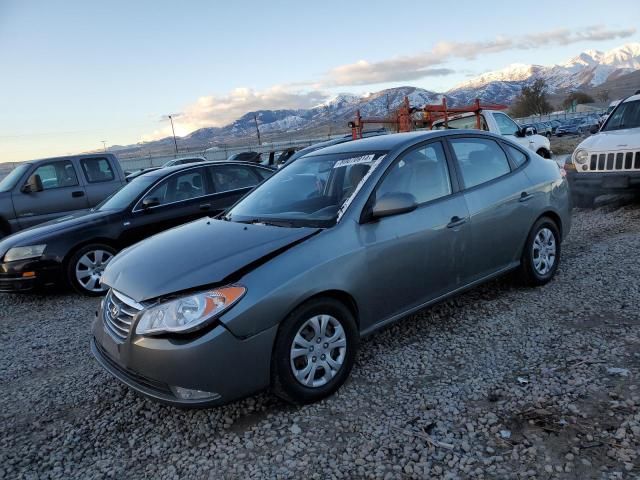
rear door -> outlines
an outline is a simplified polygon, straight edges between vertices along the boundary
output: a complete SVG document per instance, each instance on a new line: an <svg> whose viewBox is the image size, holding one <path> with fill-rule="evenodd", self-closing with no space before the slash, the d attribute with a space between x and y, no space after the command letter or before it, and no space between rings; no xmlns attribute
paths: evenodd
<svg viewBox="0 0 640 480"><path fill-rule="evenodd" d="M367 256L368 276L373 293L367 301L372 312L380 319L389 318L428 302L454 290L461 284L460 272L464 267L470 240L467 208L463 195L459 192L451 164L447 161L443 144L438 141L410 149L402 155L388 168L373 195L378 199L389 193L411 193L416 199L418 206L415 211L383 218L360 226L360 237Z"/></svg>
<svg viewBox="0 0 640 480"><path fill-rule="evenodd" d="M209 203L209 215L214 216L220 214L237 202L241 198L263 180L262 176L256 172L270 172L270 170L252 166L236 164L216 164L206 167L210 176L215 191L215 195L210 198Z"/></svg>
<svg viewBox="0 0 640 480"><path fill-rule="evenodd" d="M33 175L39 175L42 181L43 190L39 192L25 193L21 191L23 184L17 184L13 192L12 196L16 217L22 229L66 215L71 212L89 208L86 192L74 165L71 160L57 160L39 164L32 169L27 178Z"/></svg>
<svg viewBox="0 0 640 480"><path fill-rule="evenodd" d="M107 157L88 157L79 159L78 163L85 180L87 198L89 206L93 207L99 203L116 190L122 186L122 182L119 178L115 168Z"/></svg>
<svg viewBox="0 0 640 480"><path fill-rule="evenodd" d="M212 190L202 166L179 171L172 174L157 183L137 202L132 211L130 219L125 221L123 225L124 229L121 240L124 245L132 244L157 233L197 219L207 215ZM157 199L158 204L148 208L143 208L143 201L148 198Z"/></svg>
<svg viewBox="0 0 640 480"><path fill-rule="evenodd" d="M464 196L469 213L472 239L469 261L465 268L466 283L472 282L517 264L528 232L532 225L531 212L527 205L534 195L531 191L533 186L521 167L510 159L499 141L485 137L457 136L449 139L451 149L456 159L464 189Z"/></svg>

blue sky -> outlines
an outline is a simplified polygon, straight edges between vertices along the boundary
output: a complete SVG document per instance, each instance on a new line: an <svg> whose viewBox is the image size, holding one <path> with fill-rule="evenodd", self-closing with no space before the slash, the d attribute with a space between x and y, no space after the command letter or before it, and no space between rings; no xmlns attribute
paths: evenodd
<svg viewBox="0 0 640 480"><path fill-rule="evenodd" d="M223 125L250 109L308 107L337 92L363 93L397 85L412 85L442 92L473 75L515 63L551 64L561 62L586 49L606 50L639 39L640 11L636 0L585 1L569 6L562 1L510 2L436 2L395 0L354 2L246 1L78 1L0 0L0 163L100 148L102 139L109 144L126 144L165 135L169 126L163 114L185 113L176 123L179 135L204 125Z"/></svg>

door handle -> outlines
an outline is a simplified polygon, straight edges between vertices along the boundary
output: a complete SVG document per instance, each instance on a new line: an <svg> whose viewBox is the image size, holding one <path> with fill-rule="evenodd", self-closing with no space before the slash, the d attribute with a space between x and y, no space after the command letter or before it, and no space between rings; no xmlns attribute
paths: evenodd
<svg viewBox="0 0 640 480"><path fill-rule="evenodd" d="M450 223L447 224L447 228L455 228L467 222L466 218L461 218L457 216L453 216L455 217L452 217Z"/></svg>
<svg viewBox="0 0 640 480"><path fill-rule="evenodd" d="M72 192L72 197L75 198L82 197L86 194L85 193L84 191L76 191Z"/></svg>
<svg viewBox="0 0 640 480"><path fill-rule="evenodd" d="M199 208L202 210L209 210L211 208L211 204L209 203L203 203L205 204L200 204Z"/></svg>
<svg viewBox="0 0 640 480"><path fill-rule="evenodd" d="M530 194L526 192L522 192L519 201L521 202L525 202L533 198L533 194Z"/></svg>

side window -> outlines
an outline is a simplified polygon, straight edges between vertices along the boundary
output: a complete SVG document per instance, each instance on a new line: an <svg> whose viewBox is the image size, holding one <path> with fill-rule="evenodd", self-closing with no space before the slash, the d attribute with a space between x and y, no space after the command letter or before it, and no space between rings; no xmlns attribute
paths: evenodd
<svg viewBox="0 0 640 480"><path fill-rule="evenodd" d="M470 188L506 174L510 172L510 166L505 153L495 141L486 139L476 138L455 138L450 140L452 147L460 165L463 179L466 188Z"/></svg>
<svg viewBox="0 0 640 480"><path fill-rule="evenodd" d="M261 180L255 172L249 167L237 165L217 165L208 167L212 176L216 193L256 186Z"/></svg>
<svg viewBox="0 0 640 480"><path fill-rule="evenodd" d="M451 119L447 121L447 128L452 129L470 129L477 130L477 120L475 114L470 116L466 116L459 118ZM484 115L480 115L480 124L481 130L488 131L488 127ZM442 130L446 129L443 121L436 126L433 129Z"/></svg>
<svg viewBox="0 0 640 480"><path fill-rule="evenodd" d="M84 173L89 183L97 183L110 181L114 180L115 176L110 164L106 158L87 158L80 161Z"/></svg>
<svg viewBox="0 0 640 480"><path fill-rule="evenodd" d="M423 147L411 150L394 163L378 188L375 195L377 199L388 193L410 193L415 197L418 204L430 201L448 195L452 193L450 178L444 151L441 142L435 142Z"/></svg>
<svg viewBox="0 0 640 480"><path fill-rule="evenodd" d="M504 135L515 135L519 131L519 127L514 121L504 114L500 113L494 113L494 117L495 119L501 134Z"/></svg>
<svg viewBox="0 0 640 480"><path fill-rule="evenodd" d="M257 173L261 180L264 180L270 177L275 172L266 169L260 168L254 168L253 171Z"/></svg>
<svg viewBox="0 0 640 480"><path fill-rule="evenodd" d="M191 170L182 173L173 175L163 181L151 190L144 198L157 198L159 205L163 205L199 197L206 195L206 189L203 175L201 169Z"/></svg>
<svg viewBox="0 0 640 480"><path fill-rule="evenodd" d="M505 145L506 148L514 162L519 166L523 165L527 160L527 157L523 152L516 148L509 145Z"/></svg>
<svg viewBox="0 0 640 480"><path fill-rule="evenodd" d="M46 164L40 166L34 171L34 175L39 175L42 181L44 191L45 190L67 187L76 186L79 184L75 169L71 161L65 160L67 161L59 161Z"/></svg>

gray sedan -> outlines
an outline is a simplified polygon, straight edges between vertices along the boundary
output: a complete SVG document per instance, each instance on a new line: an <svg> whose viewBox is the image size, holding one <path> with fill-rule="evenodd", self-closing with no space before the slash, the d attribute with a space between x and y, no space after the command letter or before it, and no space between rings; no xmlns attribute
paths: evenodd
<svg viewBox="0 0 640 480"><path fill-rule="evenodd" d="M204 406L221 404L270 387L278 395L297 404L315 401L333 393L346 380L354 363L360 338L412 313L514 269L523 282L533 287L551 281L560 262L561 244L571 225L568 185L558 165L500 136L482 132L458 130L387 135L350 142L315 151L288 165L247 195L219 219L204 218L157 235L120 252L109 264L102 277L109 290L93 326L92 350L99 363L118 379L148 397L173 405Z"/></svg>

